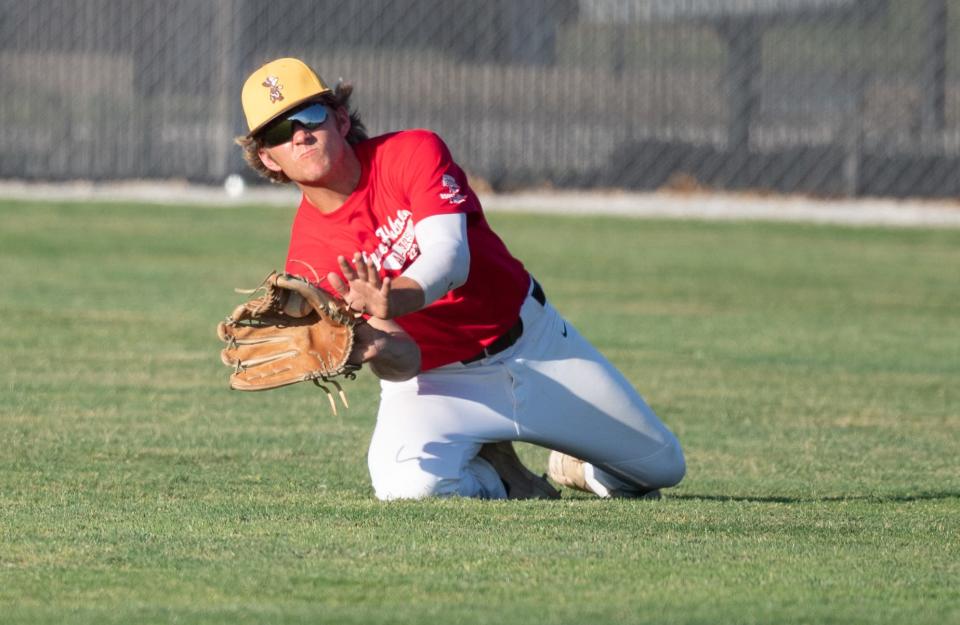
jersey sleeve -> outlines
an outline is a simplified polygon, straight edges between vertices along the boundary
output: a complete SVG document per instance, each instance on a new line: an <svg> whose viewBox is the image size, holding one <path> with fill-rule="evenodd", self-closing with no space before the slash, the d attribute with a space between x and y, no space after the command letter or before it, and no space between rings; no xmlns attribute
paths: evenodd
<svg viewBox="0 0 960 625"><path fill-rule="evenodd" d="M434 132L422 131L409 131L402 149L399 183L409 203L415 222L433 215L476 212L480 210L480 204L475 194L468 184L465 173L453 160L447 146Z"/></svg>

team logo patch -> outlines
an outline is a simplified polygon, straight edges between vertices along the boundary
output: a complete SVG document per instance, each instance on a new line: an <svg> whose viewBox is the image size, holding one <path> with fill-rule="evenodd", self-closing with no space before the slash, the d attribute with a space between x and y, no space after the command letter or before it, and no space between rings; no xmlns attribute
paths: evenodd
<svg viewBox="0 0 960 625"><path fill-rule="evenodd" d="M279 82L278 76L268 76L262 84L262 86L269 88L269 95L271 104L284 99L281 91L283 87Z"/></svg>
<svg viewBox="0 0 960 625"><path fill-rule="evenodd" d="M460 189L459 185L453 176L445 173L442 177L442 184L444 188L444 192L439 193L440 198L447 201L452 204L459 204L465 201L466 197L460 193Z"/></svg>

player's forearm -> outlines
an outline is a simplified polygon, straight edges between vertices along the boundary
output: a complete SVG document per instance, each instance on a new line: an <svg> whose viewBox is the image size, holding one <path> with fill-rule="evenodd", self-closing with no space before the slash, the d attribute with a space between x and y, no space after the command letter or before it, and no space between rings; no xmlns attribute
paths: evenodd
<svg viewBox="0 0 960 625"><path fill-rule="evenodd" d="M401 275L394 279L391 283L391 289L389 293L389 299L388 308L390 312L390 318L395 318L419 310L425 306L425 299L424 292L419 283L412 279Z"/></svg>
<svg viewBox="0 0 960 625"><path fill-rule="evenodd" d="M468 278L470 267L470 251L467 236L467 217L463 214L444 214L427 217L416 224L415 231L420 249L420 255L403 273L398 280L404 279L404 283L410 290L419 294L419 300L409 296L406 302L413 306L418 301L420 307L429 305L453 289L463 285Z"/></svg>

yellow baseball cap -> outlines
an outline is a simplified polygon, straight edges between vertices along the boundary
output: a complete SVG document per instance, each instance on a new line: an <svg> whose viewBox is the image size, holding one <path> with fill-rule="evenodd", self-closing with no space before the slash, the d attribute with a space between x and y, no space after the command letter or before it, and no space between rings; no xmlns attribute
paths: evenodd
<svg viewBox="0 0 960 625"><path fill-rule="evenodd" d="M315 72L299 59L291 58L282 58L267 63L252 73L243 85L241 97L242 105L249 129L248 137L253 135L276 117L308 100L331 90Z"/></svg>

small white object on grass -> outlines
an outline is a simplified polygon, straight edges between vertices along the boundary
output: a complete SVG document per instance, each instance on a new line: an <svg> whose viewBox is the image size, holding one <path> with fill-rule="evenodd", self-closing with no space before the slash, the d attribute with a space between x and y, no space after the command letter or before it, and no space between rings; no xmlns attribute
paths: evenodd
<svg viewBox="0 0 960 625"><path fill-rule="evenodd" d="M240 197L244 193L245 185L243 178L239 175L235 174L231 174L226 177L224 184L224 189L227 195L232 198Z"/></svg>

